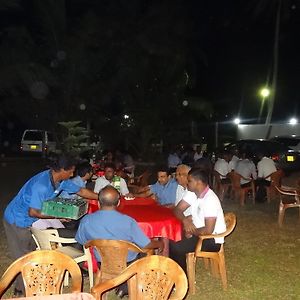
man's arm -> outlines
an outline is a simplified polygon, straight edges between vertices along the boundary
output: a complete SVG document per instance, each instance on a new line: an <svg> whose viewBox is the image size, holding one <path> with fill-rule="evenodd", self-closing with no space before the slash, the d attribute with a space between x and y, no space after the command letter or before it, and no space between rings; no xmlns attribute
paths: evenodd
<svg viewBox="0 0 300 300"><path fill-rule="evenodd" d="M140 187L136 193L135 192L135 196L140 197L151 197L153 194L150 188L150 186L145 186L147 187Z"/></svg>
<svg viewBox="0 0 300 300"><path fill-rule="evenodd" d="M196 228L193 223L192 218L191 216L185 216L183 213L186 209L190 207L190 204L185 201L183 199L175 206L174 211L175 216L181 221L182 221L184 228L185 232L189 233L195 230Z"/></svg>
<svg viewBox="0 0 300 300"><path fill-rule="evenodd" d="M199 236L204 235L208 235L213 233L215 227L216 219L218 218L214 217L206 217L205 220L205 226L200 228L197 228L191 232L193 233L191 234Z"/></svg>
<svg viewBox="0 0 300 300"><path fill-rule="evenodd" d="M77 195L81 196L83 198L87 199L91 199L98 200L98 194L86 188L81 188L77 193Z"/></svg>
<svg viewBox="0 0 300 300"><path fill-rule="evenodd" d="M40 213L42 212L38 209L33 208L29 208L29 209L28 213L30 217L32 217L42 219L56 219L56 217L44 215Z"/></svg>

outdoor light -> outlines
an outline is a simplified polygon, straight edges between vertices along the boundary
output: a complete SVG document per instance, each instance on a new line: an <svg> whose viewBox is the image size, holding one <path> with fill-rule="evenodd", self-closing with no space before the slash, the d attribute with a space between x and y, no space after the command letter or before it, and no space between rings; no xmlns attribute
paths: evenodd
<svg viewBox="0 0 300 300"><path fill-rule="evenodd" d="M296 118L292 118L289 120L289 124L294 125L298 123L298 120Z"/></svg>
<svg viewBox="0 0 300 300"><path fill-rule="evenodd" d="M186 107L187 105L188 107L188 103L189 104L187 100L184 100L182 103L182 105Z"/></svg>
<svg viewBox="0 0 300 300"><path fill-rule="evenodd" d="M240 119L239 118L235 118L234 121L235 124L238 125L240 124Z"/></svg>
<svg viewBox="0 0 300 300"><path fill-rule="evenodd" d="M79 109L83 111L86 109L86 105L83 103L79 105Z"/></svg>
<svg viewBox="0 0 300 300"><path fill-rule="evenodd" d="M269 89L265 87L266 88L262 88L260 92L260 95L264 98L268 97L270 94L270 90Z"/></svg>
<svg viewBox="0 0 300 300"><path fill-rule="evenodd" d="M124 117L124 119L129 119L129 115L125 114Z"/></svg>

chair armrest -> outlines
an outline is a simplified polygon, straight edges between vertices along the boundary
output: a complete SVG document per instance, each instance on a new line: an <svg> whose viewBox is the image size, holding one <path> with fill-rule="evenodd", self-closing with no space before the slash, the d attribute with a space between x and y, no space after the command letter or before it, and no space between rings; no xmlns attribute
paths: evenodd
<svg viewBox="0 0 300 300"><path fill-rule="evenodd" d="M200 252L202 247L202 244L204 240L208 239L224 237L228 234L225 231L224 233L218 234L202 235L199 236L199 240L198 241L195 249L195 253L198 252Z"/></svg>
<svg viewBox="0 0 300 300"><path fill-rule="evenodd" d="M54 236L49 237L49 241L52 242L67 244L71 244L76 243L78 242L74 239L76 238L65 238L57 236L52 235Z"/></svg>

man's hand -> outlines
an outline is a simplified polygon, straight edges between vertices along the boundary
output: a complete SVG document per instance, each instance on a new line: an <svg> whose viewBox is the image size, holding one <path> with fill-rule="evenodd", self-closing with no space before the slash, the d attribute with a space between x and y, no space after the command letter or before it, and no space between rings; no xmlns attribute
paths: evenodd
<svg viewBox="0 0 300 300"><path fill-rule="evenodd" d="M196 230L197 229L193 223L192 218L192 216L187 216L189 217L186 217L182 220L184 228L184 231L189 234L194 234Z"/></svg>

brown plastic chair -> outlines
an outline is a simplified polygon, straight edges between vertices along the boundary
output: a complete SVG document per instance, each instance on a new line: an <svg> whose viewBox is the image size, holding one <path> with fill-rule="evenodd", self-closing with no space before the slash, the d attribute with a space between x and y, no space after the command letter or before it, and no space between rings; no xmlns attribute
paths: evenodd
<svg viewBox="0 0 300 300"><path fill-rule="evenodd" d="M85 248L95 247L99 254L101 258L101 268L97 272L95 280L95 284L113 278L121 273L127 266L127 259L128 251L131 251L139 253L145 253L149 255L153 254L153 250L149 249L143 249L132 243L126 241L120 240L102 240L93 240L89 241L85 244Z"/></svg>
<svg viewBox="0 0 300 300"><path fill-rule="evenodd" d="M228 236L234 229L236 224L236 217L234 213L226 213L225 216L226 228L227 228L225 232L221 234L215 234L209 235L199 236L199 240L196 246L195 252L187 253L186 257L187 263L187 272L189 284L189 290L192 295L196 294L195 293L195 274L196 264L197 258L204 258L205 266L208 267L208 262L211 262L212 274L217 277L219 273L220 275L224 290L228 289L227 288L227 277L226 272L224 252L224 248L223 244L218 252L209 252L201 251L202 244L203 240L208 239Z"/></svg>
<svg viewBox="0 0 300 300"><path fill-rule="evenodd" d="M59 237L58 231L55 229L50 229L42 230L35 228L31 227L32 236L37 246L37 249L45 250L49 250L54 249L59 252L63 253L69 256L74 259L76 263L79 263L87 261L89 278L90 288L92 288L93 284L93 265L91 255L89 250L84 248L83 250L79 250L72 246L67 246L64 244L73 244L78 242L73 238L67 238ZM65 285L68 285L68 278L66 275L65 281Z"/></svg>
<svg viewBox="0 0 300 300"><path fill-rule="evenodd" d="M286 208L299 208L299 219L300 217L300 191L294 188L290 187L279 187L277 186L275 187L279 193L280 197L279 210L278 221L279 227L282 227Z"/></svg>
<svg viewBox="0 0 300 300"><path fill-rule="evenodd" d="M129 299L134 300L144 300L157 299L161 300L168 299L177 300L184 299L188 288L187 279L184 271L176 262L169 258L164 256L152 255L138 260L130 265L120 274L115 278L99 284L92 288L92 294L95 298L100 300L103 293L119 285L128 280L129 292Z"/></svg>
<svg viewBox="0 0 300 300"><path fill-rule="evenodd" d="M245 202L246 195L251 191L253 204L255 204L255 198L256 194L255 189L255 184L253 179L249 178L245 178L241 175L234 171L232 171L231 174L232 187L235 198L237 198L239 201L241 206L244 206ZM251 185L248 187L241 187L241 179L247 180L251 180Z"/></svg>
<svg viewBox="0 0 300 300"><path fill-rule="evenodd" d="M232 185L232 183L231 182L227 183L222 183L221 180L221 174L215 170L213 170L213 183L214 189L216 193L219 197L222 202L224 198L224 197L229 190L231 189ZM228 174L229 175L228 177L230 180L230 175Z"/></svg>
<svg viewBox="0 0 300 300"><path fill-rule="evenodd" d="M270 203L271 201L272 196L274 196L275 195L277 191L276 186L280 187L281 185L281 181L284 174L282 170L278 170L263 178L265 179L270 177L271 179L271 181L270 186L266 186L267 194L267 202Z"/></svg>
<svg viewBox="0 0 300 300"><path fill-rule="evenodd" d="M25 289L26 297L33 296L37 296L59 294L61 293L63 280L65 275L65 272L68 271L72 278L72 292L81 292L82 282L82 277L80 269L76 262L68 256L59 252L51 250L36 250L21 257L12 263L4 273L0 281L0 298L17 275L21 273L23 278Z"/></svg>

